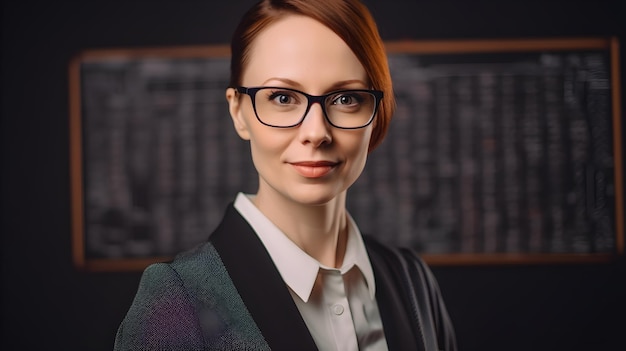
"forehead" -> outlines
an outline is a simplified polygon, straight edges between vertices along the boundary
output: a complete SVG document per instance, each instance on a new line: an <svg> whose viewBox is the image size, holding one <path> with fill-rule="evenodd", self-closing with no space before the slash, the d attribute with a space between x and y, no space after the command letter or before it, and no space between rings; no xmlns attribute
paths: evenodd
<svg viewBox="0 0 626 351"><path fill-rule="evenodd" d="M297 15L289 15L266 27L254 40L249 53L250 60L244 70L243 83L250 86L259 85L266 85L267 81L276 78L287 79L298 83L303 88L324 90L326 85L331 85L341 81L358 80L365 84L367 76L364 68L350 48L338 35L318 21L308 17Z"/></svg>

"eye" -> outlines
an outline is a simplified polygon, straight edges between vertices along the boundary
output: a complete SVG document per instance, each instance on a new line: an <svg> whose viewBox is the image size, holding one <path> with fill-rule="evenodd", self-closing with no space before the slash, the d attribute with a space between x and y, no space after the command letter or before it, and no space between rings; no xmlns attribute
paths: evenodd
<svg viewBox="0 0 626 351"><path fill-rule="evenodd" d="M288 91L272 91L270 95L268 96L268 100L280 105L284 105L295 104L299 102L296 93Z"/></svg>
<svg viewBox="0 0 626 351"><path fill-rule="evenodd" d="M338 94L332 98L332 104L335 105L346 105L346 106L359 104L363 102L363 97L358 94L360 93L356 92L344 92L339 94Z"/></svg>

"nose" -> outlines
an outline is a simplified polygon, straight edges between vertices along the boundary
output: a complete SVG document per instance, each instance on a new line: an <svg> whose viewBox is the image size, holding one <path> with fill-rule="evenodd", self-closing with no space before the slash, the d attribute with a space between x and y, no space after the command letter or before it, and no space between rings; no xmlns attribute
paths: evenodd
<svg viewBox="0 0 626 351"><path fill-rule="evenodd" d="M319 103L313 103L299 127L299 135L300 139L303 144L311 144L317 148L331 143L332 141L331 129L332 127L326 119L323 110Z"/></svg>

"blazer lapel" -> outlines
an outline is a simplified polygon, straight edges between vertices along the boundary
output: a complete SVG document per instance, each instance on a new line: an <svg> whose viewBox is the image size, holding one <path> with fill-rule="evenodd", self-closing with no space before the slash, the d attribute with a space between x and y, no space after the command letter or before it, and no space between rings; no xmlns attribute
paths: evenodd
<svg viewBox="0 0 626 351"><path fill-rule="evenodd" d="M289 292L287 287L262 243L251 227L241 216L231 204L228 208L222 222L209 238L217 250L237 290L253 318L272 350L318 350Z"/></svg>
<svg viewBox="0 0 626 351"><path fill-rule="evenodd" d="M401 289L397 279L402 279L391 269L389 264L381 254L374 249L373 245L368 245L369 241L366 237L365 241L375 277L376 285L376 297L384 329L385 337L390 351L397 350L422 350L424 346L417 346L415 338L416 331L411 329L412 323L409 314L409 307L403 304L403 300Z"/></svg>

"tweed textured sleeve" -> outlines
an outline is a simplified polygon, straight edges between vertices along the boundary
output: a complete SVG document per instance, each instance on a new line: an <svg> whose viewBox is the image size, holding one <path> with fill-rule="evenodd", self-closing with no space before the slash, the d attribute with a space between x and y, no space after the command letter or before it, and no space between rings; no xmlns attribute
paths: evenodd
<svg viewBox="0 0 626 351"><path fill-rule="evenodd" d="M119 328L117 333L114 350L202 350L204 346L202 333L194 304L177 273L167 264L153 264L144 271L136 296L125 318Z"/></svg>
<svg viewBox="0 0 626 351"><path fill-rule="evenodd" d="M177 256L173 263L162 263L149 266L144 272L135 298L117 333L115 345L116 350L270 350L268 345L236 289L214 246L208 242Z"/></svg>

